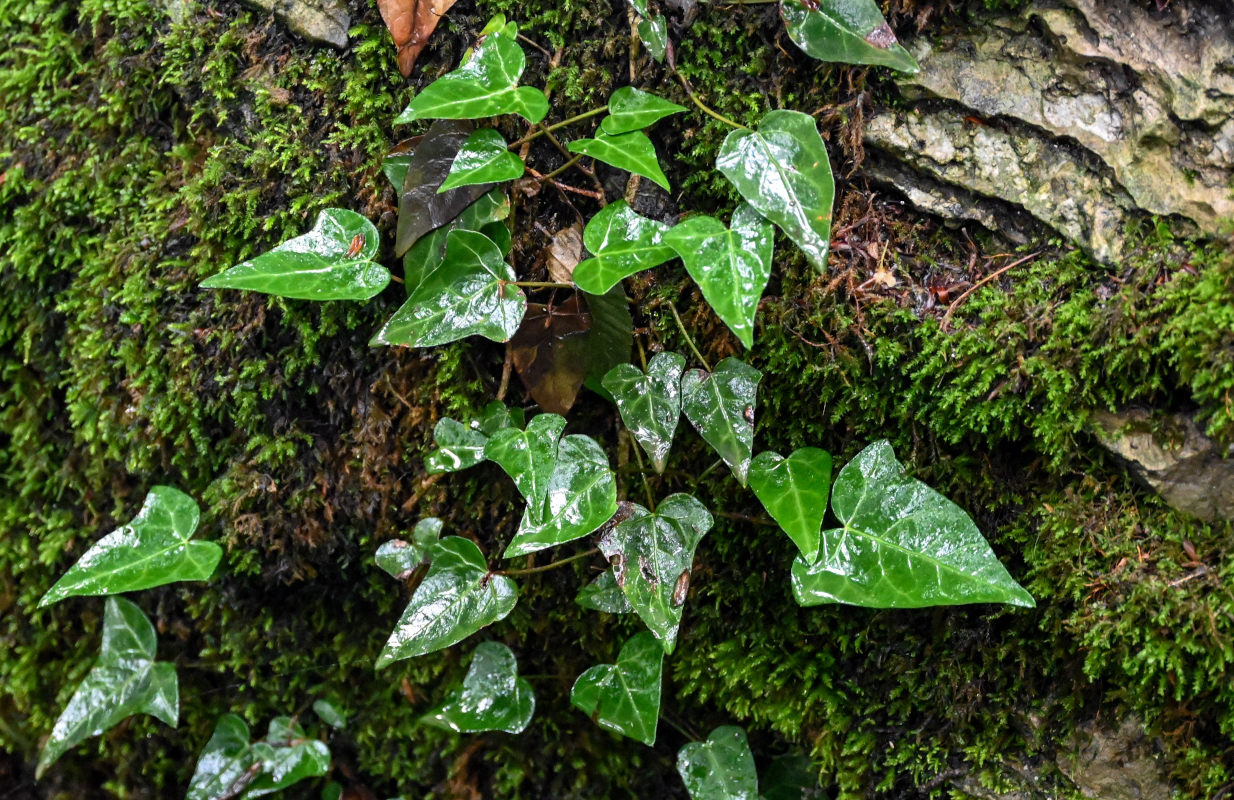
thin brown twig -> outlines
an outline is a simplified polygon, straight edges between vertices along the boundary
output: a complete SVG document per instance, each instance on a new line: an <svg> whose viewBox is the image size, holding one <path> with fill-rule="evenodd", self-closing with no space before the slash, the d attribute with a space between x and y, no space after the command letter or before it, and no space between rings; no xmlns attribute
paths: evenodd
<svg viewBox="0 0 1234 800"><path fill-rule="evenodd" d="M1000 268L974 284L950 304L942 319L941 326L945 332L948 328L951 317L960 304L978 289L1015 267L1023 264L1039 256L1043 251L1038 251Z"/></svg>

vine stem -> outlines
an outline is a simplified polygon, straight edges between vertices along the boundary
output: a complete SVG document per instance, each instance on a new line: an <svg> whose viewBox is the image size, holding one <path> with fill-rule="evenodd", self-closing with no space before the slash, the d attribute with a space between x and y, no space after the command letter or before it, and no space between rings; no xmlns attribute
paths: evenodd
<svg viewBox="0 0 1234 800"><path fill-rule="evenodd" d="M678 71L674 68L673 73L678 78L690 99L701 111L715 119L735 129L740 129L749 130L748 126L738 123L714 110L709 107L700 100L693 90L686 78Z"/></svg>
<svg viewBox="0 0 1234 800"><path fill-rule="evenodd" d="M692 338L686 329L674 304L670 301L666 301L668 306L677 325L692 352L706 370L710 372L712 368L697 348Z"/></svg>
<svg viewBox="0 0 1234 800"><path fill-rule="evenodd" d="M507 576L518 576L539 573L555 569L567 564L599 553L599 548L593 548L581 553L538 567L493 571L493 574Z"/></svg>
<svg viewBox="0 0 1234 800"><path fill-rule="evenodd" d="M507 280L506 285L512 285L523 288L542 288L565 289L573 289L574 285L570 283L566 283L546 281L522 281L508 282Z"/></svg>
<svg viewBox="0 0 1234 800"><path fill-rule="evenodd" d="M508 149L515 149L541 136L561 128L603 113L608 111L607 105L584 112L548 126L537 126L536 130L508 145Z"/></svg>

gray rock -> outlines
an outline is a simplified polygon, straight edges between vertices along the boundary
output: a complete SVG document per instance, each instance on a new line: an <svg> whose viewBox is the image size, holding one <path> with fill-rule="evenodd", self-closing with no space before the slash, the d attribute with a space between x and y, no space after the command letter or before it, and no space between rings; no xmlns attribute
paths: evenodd
<svg viewBox="0 0 1234 800"><path fill-rule="evenodd" d="M330 45L340 49L347 47L350 18L345 0L244 0L248 4L273 13L279 20L295 33L311 41Z"/></svg>
<svg viewBox="0 0 1234 800"><path fill-rule="evenodd" d="M1179 414L1156 416L1142 409L1132 409L1119 413L1099 412L1094 414L1095 432L1101 444L1127 462L1138 478L1160 494L1169 505L1205 520L1234 519L1234 459L1229 458L1234 449L1227 449L1224 455L1214 442L1202 434L1190 416Z"/></svg>

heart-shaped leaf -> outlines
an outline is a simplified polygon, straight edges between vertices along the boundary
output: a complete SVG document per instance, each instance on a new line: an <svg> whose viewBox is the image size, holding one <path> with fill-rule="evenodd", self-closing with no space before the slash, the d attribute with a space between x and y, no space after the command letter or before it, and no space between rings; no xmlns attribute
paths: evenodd
<svg viewBox="0 0 1234 800"><path fill-rule="evenodd" d="M651 93L627 86L617 89L610 97L608 105L609 115L604 118L600 127L604 133L615 136L644 128L653 124L664 117L686 111L685 107L663 99Z"/></svg>
<svg viewBox="0 0 1234 800"><path fill-rule="evenodd" d="M231 268L202 282L202 288L225 288L255 291L286 298L314 300L367 300L381 292L390 281L389 270L373 261L378 251L378 232L371 222L361 215L345 209L331 208L322 210L310 232L284 242L268 252Z"/></svg>
<svg viewBox="0 0 1234 800"><path fill-rule="evenodd" d="M218 719L212 735L199 757L188 790L186 800L218 800L227 796L236 797L242 796L240 792L232 792L233 787L239 787L242 792L255 778L261 767L261 763L252 751L249 728L242 718L232 714L225 714Z"/></svg>
<svg viewBox="0 0 1234 800"><path fill-rule="evenodd" d="M694 552L698 543L712 525L712 516L698 500L688 494L675 494L664 500L653 514L632 503L632 515L599 538L598 546L612 564L615 582L629 600L631 606L661 643L666 654L673 651L689 584Z"/></svg>
<svg viewBox="0 0 1234 800"><path fill-rule="evenodd" d="M621 614L630 613L634 610L623 591L617 584L613 572L607 569L594 580L583 588L576 597L576 603L584 608L612 614Z"/></svg>
<svg viewBox="0 0 1234 800"><path fill-rule="evenodd" d="M469 540L453 536L442 539L430 549L431 568L416 591L378 658L376 666L379 670L395 661L436 651L457 643L484 627L505 617L517 603L517 585L507 577L490 572L480 548Z"/></svg>
<svg viewBox="0 0 1234 800"><path fill-rule="evenodd" d="M750 487L766 509L797 546L806 561L812 562L818 553L820 533L827 506L831 478L832 464L830 455L822 449L808 447L795 450L787 459L774 452L761 452L752 460L749 476Z"/></svg>
<svg viewBox="0 0 1234 800"><path fill-rule="evenodd" d="M192 498L172 487L156 486L151 488L140 511L129 523L110 533L90 547L40 600L39 608L71 596L108 595L140 590L179 581L202 581L210 579L221 558L222 548L213 542L190 541L199 521L199 508Z"/></svg>
<svg viewBox="0 0 1234 800"><path fill-rule="evenodd" d="M432 547L439 539L443 524L439 518L429 517L419 521L414 528L410 542L400 539L396 539L382 543L374 557L378 567L398 580L405 580L424 560Z"/></svg>
<svg viewBox="0 0 1234 800"><path fill-rule="evenodd" d="M549 480L556 464L559 441L567 421L557 414L539 414L528 423L525 430L509 428L497 431L485 446L485 457L497 463L514 481L521 494L531 507L539 507L548 491Z"/></svg>
<svg viewBox="0 0 1234 800"><path fill-rule="evenodd" d="M400 188L395 247L395 255L404 255L426 235L448 225L490 192L490 185L468 185L442 192L441 187L447 178L459 152L473 132L474 127L471 122L463 120L438 120L433 123L425 134L414 141L412 156ZM413 289L412 280L408 275L408 293ZM437 245L444 251L444 239Z"/></svg>
<svg viewBox="0 0 1234 800"><path fill-rule="evenodd" d="M616 483L606 455L597 443L588 436L572 435L561 439L543 497L537 504L528 499L528 508L513 539L503 555L506 559L523 555L580 538L594 531L610 519L617 510Z"/></svg>
<svg viewBox="0 0 1234 800"><path fill-rule="evenodd" d="M519 156L509 150L503 137L496 130L485 128L472 132L456 156L446 179L437 191L441 193L462 186L497 183L519 178L525 170L525 165Z"/></svg>
<svg viewBox="0 0 1234 800"><path fill-rule="evenodd" d="M480 119L511 113L518 114L532 123L539 123L548 112L549 106L546 96L539 88L517 86L526 65L525 53L514 39L503 35L490 35L479 44L468 61L423 89L396 119L395 124L404 124L420 119Z"/></svg>
<svg viewBox="0 0 1234 800"><path fill-rule="evenodd" d="M490 436L503 428L523 426L524 422L522 409L509 409L497 400L485 407L480 419L471 421L467 426L450 418L442 418L434 428L434 440L438 447L425 458L426 474L432 474L457 471L471 467L485 460L484 450Z"/></svg>
<svg viewBox="0 0 1234 800"><path fill-rule="evenodd" d="M246 798L258 797L280 791L304 779L324 775L330 769L331 759L329 749L323 742L308 738L302 727L291 717L277 717L270 722L266 739L252 744L252 752L263 767L244 794Z"/></svg>
<svg viewBox="0 0 1234 800"><path fill-rule="evenodd" d="M662 15L650 15L646 0L631 0L631 5L641 17L636 26L640 39L647 48L648 52L658 62L663 62L666 54L668 44L667 21Z"/></svg>
<svg viewBox="0 0 1234 800"><path fill-rule="evenodd" d="M593 256L579 264L574 271L574 283L582 290L591 294L604 294L626 277L658 265L674 257L674 251L662 241L668 228L665 224L639 215L623 200L608 205L589 221L584 232L584 243Z"/></svg>
<svg viewBox="0 0 1234 800"><path fill-rule="evenodd" d="M597 665L587 670L576 680L571 693L571 704L589 715L597 724L650 746L654 745L658 719L664 650L650 633L642 632L633 636L623 645L616 664Z"/></svg>
<svg viewBox="0 0 1234 800"><path fill-rule="evenodd" d="M712 731L706 742L690 742L679 751L677 767L692 800L757 800L758 779L754 761L743 729L735 726L721 726Z"/></svg>
<svg viewBox="0 0 1234 800"><path fill-rule="evenodd" d="M441 264L422 280L405 303L374 337L371 343L423 347L449 343L473 334L501 342L507 341L517 330L526 307L525 295L514 283L516 277L496 244L481 233L456 228L447 235L445 257Z"/></svg>
<svg viewBox="0 0 1234 800"><path fill-rule="evenodd" d="M665 234L664 240L682 259L688 272L699 286L705 299L748 349L752 347L754 322L761 296L771 274L774 239L773 228L750 204L744 203L732 215L731 228L727 228L717 219L707 216L696 216L679 223Z"/></svg>
<svg viewBox="0 0 1234 800"><path fill-rule="evenodd" d="M781 12L790 38L807 54L819 60L851 64L868 64L886 66L908 73L915 73L920 69L914 58L901 46L873 0L819 0L807 3L802 0L781 0Z"/></svg>
<svg viewBox="0 0 1234 800"><path fill-rule="evenodd" d="M722 146L716 166L758 212L781 228L801 249L813 266L820 272L826 271L834 190L834 183L826 150L813 118L801 112L778 110L765 115L756 130L743 129L731 132Z"/></svg>
<svg viewBox="0 0 1234 800"><path fill-rule="evenodd" d="M969 603L1004 603L1032 608L1035 604L1030 595L1011 578L965 511L923 483L907 476L886 440L869 445L839 472L832 490L832 509L844 527L823 531L818 559L809 561L799 556L792 565L792 588L797 601L805 606L836 602L879 608L906 608Z"/></svg>
<svg viewBox="0 0 1234 800"><path fill-rule="evenodd" d="M620 169L649 178L667 191L671 188L667 178L660 167L654 146L646 134L641 131L634 131L617 135L610 135L600 130L595 138L574 140L567 145L570 152L583 154Z"/></svg>
<svg viewBox="0 0 1234 800"><path fill-rule="evenodd" d="M421 717L424 723L461 733L473 733L498 730L516 734L524 730L533 716L536 698L527 680L518 677L517 661L513 652L505 645L495 642L483 642L476 647L471 664L461 686L452 690L443 704Z"/></svg>
<svg viewBox="0 0 1234 800"><path fill-rule="evenodd" d="M656 471L663 472L681 411L681 399L680 384L685 364L685 358L676 353L662 352L652 358L645 374L632 365L622 364L612 369L603 379L603 385L613 396L624 423L634 437L647 453Z"/></svg>
<svg viewBox="0 0 1234 800"><path fill-rule="evenodd" d="M250 742L250 729L239 716L227 714L219 718L211 738L199 756L196 768L190 782L186 800L228 800L264 796L288 787L306 778L324 775L330 767L330 752L324 743L307 737L303 729L289 717L278 717L271 721L266 740Z"/></svg>
<svg viewBox="0 0 1234 800"><path fill-rule="evenodd" d="M408 294L414 292L424 278L430 274L444 261L448 234L455 229L476 231L488 236L503 250L503 259L507 250L489 234L498 227L506 227L500 222L509 216L510 208L509 196L503 191L495 189L483 195L451 220L416 241L403 257L405 288ZM463 187L457 192L466 192L471 187Z"/></svg>
<svg viewBox="0 0 1234 800"><path fill-rule="evenodd" d="M734 358L727 358L720 362L712 373L697 369L686 372L682 378L682 407L686 416L703 437L730 467L740 483L745 486L752 449L757 388L762 372Z"/></svg>
<svg viewBox="0 0 1234 800"><path fill-rule="evenodd" d="M35 777L41 777L48 767L66 752L88 738L99 735L129 716L148 713L175 728L178 720L178 683L174 664L156 661L156 633L154 627L136 605L122 598L109 597L105 604L101 652L97 662L78 687L55 724L39 758Z"/></svg>

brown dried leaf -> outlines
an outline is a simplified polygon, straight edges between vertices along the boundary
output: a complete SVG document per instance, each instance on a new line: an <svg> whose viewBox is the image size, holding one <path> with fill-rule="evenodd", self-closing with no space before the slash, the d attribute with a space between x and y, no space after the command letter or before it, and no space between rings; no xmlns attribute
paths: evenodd
<svg viewBox="0 0 1234 800"><path fill-rule="evenodd" d="M571 345L591 329L591 316L583 308L577 295L573 295L562 303L554 305L529 304L521 326L510 342L514 366L531 396L545 411L564 415L571 408L587 375L587 365L579 347Z"/></svg>
<svg viewBox="0 0 1234 800"><path fill-rule="evenodd" d="M571 283L573 270L581 260L583 251L582 226L578 223L562 229L556 233L547 249L547 268L552 280L564 283Z"/></svg>
<svg viewBox="0 0 1234 800"><path fill-rule="evenodd" d="M409 76L416 61L442 17L454 4L457 0L378 0L378 7L382 17L391 33L398 52L399 70L405 76Z"/></svg>

